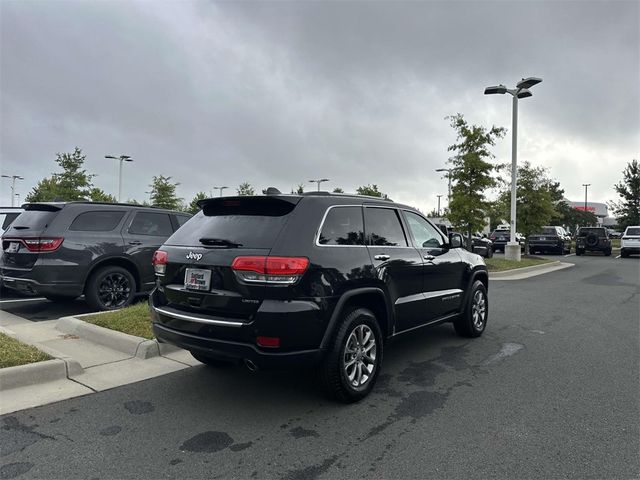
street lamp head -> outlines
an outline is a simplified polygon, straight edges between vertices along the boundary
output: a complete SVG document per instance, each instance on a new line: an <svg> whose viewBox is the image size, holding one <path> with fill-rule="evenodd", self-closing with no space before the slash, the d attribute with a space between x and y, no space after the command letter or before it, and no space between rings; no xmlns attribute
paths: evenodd
<svg viewBox="0 0 640 480"><path fill-rule="evenodd" d="M124 155L120 157L120 159L126 162L133 162L133 159L129 156L124 156Z"/></svg>
<svg viewBox="0 0 640 480"><path fill-rule="evenodd" d="M435 170L437 172L447 172L450 170L445 168L444 168L440 168Z"/></svg>
<svg viewBox="0 0 640 480"><path fill-rule="evenodd" d="M485 87L484 94L488 95L491 94L504 94L508 91L506 86L501 84L502 85L494 86Z"/></svg>
<svg viewBox="0 0 640 480"><path fill-rule="evenodd" d="M532 96L532 93L527 89L522 89L517 92L517 97L518 99L527 98Z"/></svg>
<svg viewBox="0 0 640 480"><path fill-rule="evenodd" d="M118 157L110 155L105 155L104 159L105 158L110 159L119 159Z"/></svg>
<svg viewBox="0 0 640 480"><path fill-rule="evenodd" d="M526 77L528 78L524 78L519 82L517 83L516 88L521 89L528 89L542 82L542 79L537 77Z"/></svg>

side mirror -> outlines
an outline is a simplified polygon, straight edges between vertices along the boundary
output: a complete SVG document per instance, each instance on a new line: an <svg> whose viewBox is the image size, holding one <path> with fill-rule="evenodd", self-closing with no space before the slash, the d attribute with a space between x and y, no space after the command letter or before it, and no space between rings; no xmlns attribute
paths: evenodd
<svg viewBox="0 0 640 480"><path fill-rule="evenodd" d="M463 240L461 235L456 233L452 233L451 235L450 233L450 248L461 248L463 245Z"/></svg>

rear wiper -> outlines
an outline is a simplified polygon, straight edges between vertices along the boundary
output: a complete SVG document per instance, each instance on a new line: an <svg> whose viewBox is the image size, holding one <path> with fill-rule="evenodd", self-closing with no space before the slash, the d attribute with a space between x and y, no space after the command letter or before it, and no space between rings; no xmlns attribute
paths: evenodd
<svg viewBox="0 0 640 480"><path fill-rule="evenodd" d="M27 229L31 228L27 226L11 226L11 228L18 230Z"/></svg>
<svg viewBox="0 0 640 480"><path fill-rule="evenodd" d="M230 248L234 248L242 246L242 244L233 242L229 240L225 239L213 238L200 238L199 241L203 244L208 246L223 247Z"/></svg>

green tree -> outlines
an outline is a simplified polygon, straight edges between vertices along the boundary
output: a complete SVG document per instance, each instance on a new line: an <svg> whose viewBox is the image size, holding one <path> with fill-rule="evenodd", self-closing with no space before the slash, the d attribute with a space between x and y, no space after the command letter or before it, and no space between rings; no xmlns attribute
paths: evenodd
<svg viewBox="0 0 640 480"><path fill-rule="evenodd" d="M332 193L344 193L344 190L342 188L338 187L334 188L334 189Z"/></svg>
<svg viewBox="0 0 640 480"><path fill-rule="evenodd" d="M182 199L176 195L176 187L180 184L171 182L171 177L166 177L162 175L153 177L152 184L148 185L151 187L150 196L152 206L174 210L180 209Z"/></svg>
<svg viewBox="0 0 640 480"><path fill-rule="evenodd" d="M199 210L200 212L200 207L197 203L198 201L206 199L208 197L205 193L201 191L200 193L199 191L187 206L185 210L187 212L195 215Z"/></svg>
<svg viewBox="0 0 640 480"><path fill-rule="evenodd" d="M377 184L371 184L373 185L366 184L368 185L358 187L356 190L356 195L363 195L375 197L386 198L387 196L381 192L378 188Z"/></svg>
<svg viewBox="0 0 640 480"><path fill-rule="evenodd" d="M543 226L550 224L553 217L558 215L553 198L558 198L558 191L559 186L548 178L546 169L542 167L534 167L527 161L518 166L518 172L516 192L517 230L525 236L525 251L528 251L528 237L534 233L538 233ZM501 193L501 200L505 210L510 207L510 188Z"/></svg>
<svg viewBox="0 0 640 480"><path fill-rule="evenodd" d="M251 196L255 195L255 190L253 186L249 183L248 182L244 182L239 185L236 191L237 191L237 195L242 196Z"/></svg>
<svg viewBox="0 0 640 480"><path fill-rule="evenodd" d="M298 184L297 188L291 190L291 194L300 194L304 193L304 184L300 183L301 184Z"/></svg>
<svg viewBox="0 0 640 480"><path fill-rule="evenodd" d="M28 202L40 202L57 200L62 201L70 201L92 199L92 195L101 199L107 196L103 191L94 187L92 181L95 175L89 173L83 168L86 157L79 147L75 147L73 153L57 153L55 161L62 170L62 171L40 181L27 196L25 200Z"/></svg>
<svg viewBox="0 0 640 480"><path fill-rule="evenodd" d="M117 199L112 195L105 192L101 189L94 186L89 192L89 199L94 202L98 202L117 203Z"/></svg>
<svg viewBox="0 0 640 480"><path fill-rule="evenodd" d="M504 128L493 126L489 129L476 125L469 125L461 113L447 118L451 121L450 125L456 132L456 143L448 147L448 151L454 152L454 156L449 159L452 169L450 173L452 183L451 196L447 218L454 226L467 234L468 240L467 245L472 246L471 236L472 232L482 230L485 225L485 221L490 205L485 196L485 191L498 186L499 181L494 175L501 167L490 162L494 155L490 152L489 147L494 146L497 139L502 138L506 132Z"/></svg>
<svg viewBox="0 0 640 480"><path fill-rule="evenodd" d="M634 158L626 167L623 171L623 180L613 186L622 200L609 203L617 220L619 228L624 230L627 226L634 225L640 225L640 163Z"/></svg>

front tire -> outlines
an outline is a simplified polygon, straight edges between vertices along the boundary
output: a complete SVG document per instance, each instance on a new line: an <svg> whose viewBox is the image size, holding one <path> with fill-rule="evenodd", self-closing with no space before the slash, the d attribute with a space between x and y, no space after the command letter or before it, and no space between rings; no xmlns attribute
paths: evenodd
<svg viewBox="0 0 640 480"><path fill-rule="evenodd" d="M463 314L456 319L453 323L456 333L462 337L473 338L481 336L486 327L488 315L488 299L486 287L481 281L477 280L473 285Z"/></svg>
<svg viewBox="0 0 640 480"><path fill-rule="evenodd" d="M124 268L117 266L106 266L97 270L90 276L85 289L85 297L89 305L95 310L101 311L110 310L114 310L126 307L133 301L136 290L136 283L132 274Z"/></svg>
<svg viewBox="0 0 640 480"><path fill-rule="evenodd" d="M381 367L383 350L382 337L381 331L375 316L370 310L363 308L356 308L345 315L334 336L324 361L320 368L320 380L329 396L344 403L351 403L359 401L368 395L374 386Z"/></svg>

